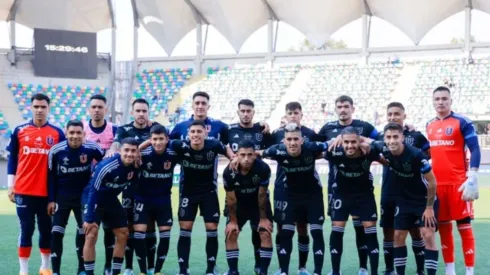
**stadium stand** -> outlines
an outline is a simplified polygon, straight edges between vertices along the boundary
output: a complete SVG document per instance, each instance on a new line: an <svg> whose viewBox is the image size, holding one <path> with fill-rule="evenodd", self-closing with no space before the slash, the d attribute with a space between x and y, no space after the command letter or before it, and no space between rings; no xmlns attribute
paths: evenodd
<svg viewBox="0 0 490 275"><path fill-rule="evenodd" d="M86 86L73 86L51 85L13 83L9 83L8 87L13 94L20 110L25 120L31 117L30 103L30 99L33 94L40 92L47 94L51 99L51 112L49 116L49 121L59 125L64 125L71 119L78 119L85 120L88 118L86 109L90 97L95 94L104 94L107 92L107 88L98 86L94 87Z"/></svg>
<svg viewBox="0 0 490 275"><path fill-rule="evenodd" d="M336 120L334 99L341 95L349 95L355 100L354 104L356 108L355 114L356 118L375 123L378 120L384 121L384 111L382 111L391 97L391 93L395 86L396 80L400 75L403 64L389 64L385 62L373 63L366 67L360 67L356 64L335 64L315 65L311 67L314 71L308 84L306 89L300 94L300 102L303 104L305 125L309 126L316 130L322 127L326 121Z"/></svg>
<svg viewBox="0 0 490 275"><path fill-rule="evenodd" d="M1 111L0 114L0 134L2 134L6 133L9 127L9 125L5 118L3 113Z"/></svg>

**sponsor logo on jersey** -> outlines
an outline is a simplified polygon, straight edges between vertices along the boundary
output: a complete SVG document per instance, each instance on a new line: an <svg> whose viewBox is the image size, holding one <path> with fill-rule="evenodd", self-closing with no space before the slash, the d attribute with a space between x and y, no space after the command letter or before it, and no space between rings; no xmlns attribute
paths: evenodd
<svg viewBox="0 0 490 275"><path fill-rule="evenodd" d="M32 148L27 146L23 146L22 149L23 155L35 154L48 155L49 153L49 149L39 148Z"/></svg>
<svg viewBox="0 0 490 275"><path fill-rule="evenodd" d="M455 140L431 140L430 142L430 146L432 147L443 146L454 146L455 144Z"/></svg>

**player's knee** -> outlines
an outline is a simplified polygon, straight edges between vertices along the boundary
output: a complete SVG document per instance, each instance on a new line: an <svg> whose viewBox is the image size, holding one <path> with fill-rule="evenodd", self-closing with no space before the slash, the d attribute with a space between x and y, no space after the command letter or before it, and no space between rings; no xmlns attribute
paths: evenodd
<svg viewBox="0 0 490 275"><path fill-rule="evenodd" d="M218 224L216 223L205 223L205 226L206 230L217 230Z"/></svg>
<svg viewBox="0 0 490 275"><path fill-rule="evenodd" d="M264 247L272 247L272 239L271 235L268 231L262 230L260 231L259 232L261 242L261 246Z"/></svg>
<svg viewBox="0 0 490 275"><path fill-rule="evenodd" d="M406 235L407 237L408 232L403 230L395 230L394 235L394 241L396 246L401 246L405 245Z"/></svg>
<svg viewBox="0 0 490 275"><path fill-rule="evenodd" d="M98 235L97 230L90 230L90 231L86 233L85 238L85 245L89 247L95 247L96 241L97 241L97 237Z"/></svg>
<svg viewBox="0 0 490 275"><path fill-rule="evenodd" d="M129 232L128 228L120 228L114 231L116 237L116 241L120 243L124 242L125 243L126 243L129 237Z"/></svg>
<svg viewBox="0 0 490 275"><path fill-rule="evenodd" d="M417 239L421 239L422 237L420 228L413 228L409 230L411 238L417 240Z"/></svg>
<svg viewBox="0 0 490 275"><path fill-rule="evenodd" d="M236 244L238 239L238 232L234 231L230 233L229 233L227 237L226 238L226 243L229 244Z"/></svg>
<svg viewBox="0 0 490 275"><path fill-rule="evenodd" d="M457 225L468 224L472 223L471 222L471 218L469 217L467 217L456 221Z"/></svg>
<svg viewBox="0 0 490 275"><path fill-rule="evenodd" d="M339 227L343 227L343 229L346 225L346 221L332 221L332 226Z"/></svg>
<svg viewBox="0 0 490 275"><path fill-rule="evenodd" d="M433 228L427 228L425 227L421 229L421 234L424 240L426 249L435 250L437 249L435 237L435 229Z"/></svg>
<svg viewBox="0 0 490 275"><path fill-rule="evenodd" d="M179 224L181 231L182 229L185 230L192 230L193 224L193 222L189 221L180 221Z"/></svg>
<svg viewBox="0 0 490 275"><path fill-rule="evenodd" d="M394 229L392 228L383 228L383 240L386 242L390 242L394 241Z"/></svg>
<svg viewBox="0 0 490 275"><path fill-rule="evenodd" d="M308 227L306 223L299 223L296 225L297 231L299 236L307 236L308 234Z"/></svg>

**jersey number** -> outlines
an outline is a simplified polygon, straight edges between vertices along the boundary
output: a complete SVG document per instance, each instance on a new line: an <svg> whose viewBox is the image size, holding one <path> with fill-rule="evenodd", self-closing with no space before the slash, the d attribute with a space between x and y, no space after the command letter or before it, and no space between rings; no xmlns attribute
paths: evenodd
<svg viewBox="0 0 490 275"><path fill-rule="evenodd" d="M143 211L144 204L142 203L137 203L135 206L135 210L140 212Z"/></svg>
<svg viewBox="0 0 490 275"><path fill-rule="evenodd" d="M188 202L189 202L188 198L183 198L181 203L181 207L185 208L186 207L188 206Z"/></svg>
<svg viewBox="0 0 490 275"><path fill-rule="evenodd" d="M337 210L341 208L342 204L342 201L339 199L337 199L333 201L333 208Z"/></svg>
<svg viewBox="0 0 490 275"><path fill-rule="evenodd" d="M238 150L238 144L234 143L232 143L232 150L233 152L237 152Z"/></svg>

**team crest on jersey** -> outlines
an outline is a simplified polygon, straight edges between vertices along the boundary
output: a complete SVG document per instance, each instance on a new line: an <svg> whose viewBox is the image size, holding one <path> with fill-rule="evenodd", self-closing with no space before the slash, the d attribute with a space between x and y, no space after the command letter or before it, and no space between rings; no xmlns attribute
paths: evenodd
<svg viewBox="0 0 490 275"><path fill-rule="evenodd" d="M362 161L361 165L364 170L368 170L370 166L370 164L368 160L366 159Z"/></svg>
<svg viewBox="0 0 490 275"><path fill-rule="evenodd" d="M313 162L313 157L311 156L306 156L305 158L305 162L309 164L309 163Z"/></svg>
<svg viewBox="0 0 490 275"><path fill-rule="evenodd" d="M247 132L244 136L244 139L247 140L251 140L252 139L252 135L248 133Z"/></svg>
<svg viewBox="0 0 490 275"><path fill-rule="evenodd" d="M258 184L260 181L260 177L256 174L255 174L252 179L252 181L254 184Z"/></svg>
<svg viewBox="0 0 490 275"><path fill-rule="evenodd" d="M214 152L208 152L206 155L208 161L212 161L213 160L215 156Z"/></svg>
<svg viewBox="0 0 490 275"><path fill-rule="evenodd" d="M404 162L406 163L402 163L404 164L402 165L404 170L409 171L411 170L411 164L407 162Z"/></svg>
<svg viewBox="0 0 490 275"><path fill-rule="evenodd" d="M23 201L23 200L22 196L15 196L15 200L17 205L22 205Z"/></svg>
<svg viewBox="0 0 490 275"><path fill-rule="evenodd" d="M170 161L166 161L164 164L164 169L167 170L171 168L171 162Z"/></svg>
<svg viewBox="0 0 490 275"><path fill-rule="evenodd" d="M413 145L414 141L414 137L412 136L406 136L405 139L405 143L409 145Z"/></svg>
<svg viewBox="0 0 490 275"><path fill-rule="evenodd" d="M132 171L129 173L128 174L127 179L130 180L133 178L134 174L134 172Z"/></svg>
<svg viewBox="0 0 490 275"><path fill-rule="evenodd" d="M206 130L207 132L211 132L211 125L206 125Z"/></svg>
<svg viewBox="0 0 490 275"><path fill-rule="evenodd" d="M359 135L361 135L363 131L363 127L356 127L356 129Z"/></svg>
<svg viewBox="0 0 490 275"><path fill-rule="evenodd" d="M263 140L263 134L261 133L256 133L255 136L257 141L260 142Z"/></svg>
<svg viewBox="0 0 490 275"><path fill-rule="evenodd" d="M80 154L80 162L82 163L86 163L87 161L87 155L86 154L82 154L81 156Z"/></svg>
<svg viewBox="0 0 490 275"><path fill-rule="evenodd" d="M450 126L445 129L445 133L447 136L451 136L453 132L453 128Z"/></svg>
<svg viewBox="0 0 490 275"><path fill-rule="evenodd" d="M48 136L46 139L46 143L49 145L53 145L54 143L54 138L52 136Z"/></svg>

